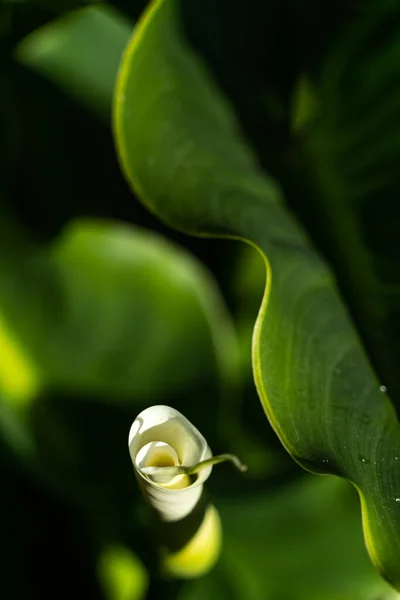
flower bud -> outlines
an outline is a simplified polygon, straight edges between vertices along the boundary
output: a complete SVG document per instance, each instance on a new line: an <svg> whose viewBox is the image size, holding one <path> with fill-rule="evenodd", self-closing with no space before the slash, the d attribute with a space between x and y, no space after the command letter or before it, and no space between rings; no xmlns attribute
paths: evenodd
<svg viewBox="0 0 400 600"><path fill-rule="evenodd" d="M212 459L212 453L204 437L182 414L170 407L161 405L149 407L139 414L133 423L129 435L129 451L138 481L145 497L155 513L162 554L163 567L166 573L179 577L197 577L211 569L219 557L221 545L221 529L219 515L215 508L207 502L203 487L212 470L207 461Z"/></svg>

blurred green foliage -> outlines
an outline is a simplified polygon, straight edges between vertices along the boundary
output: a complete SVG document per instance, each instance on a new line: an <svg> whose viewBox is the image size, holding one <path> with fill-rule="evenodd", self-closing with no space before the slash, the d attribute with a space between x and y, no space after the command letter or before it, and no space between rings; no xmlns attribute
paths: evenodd
<svg viewBox="0 0 400 600"><path fill-rule="evenodd" d="M110 112L113 86L121 55L131 33L131 23L117 12L98 6L71 13L40 28L24 39L18 47L16 55L18 61L55 82L76 98L78 102L84 103L92 110L106 117Z"/></svg>
<svg viewBox="0 0 400 600"><path fill-rule="evenodd" d="M73 0L0 2L0 123L0 466L2 478L1 598L72 598L116 600L224 598L259 600L390 600L392 592L373 570L363 544L357 499L350 489L335 480L304 475L281 448L265 417L254 389L250 363L250 338L265 283L264 267L257 253L236 243L193 239L172 231L146 212L128 189L117 164L110 125L110 112L115 78L123 48L147 2L122 0L90 6ZM354 294L352 273L369 274L356 262L341 260L352 242L338 249L340 220L332 220L332 236L325 240L318 233L327 216L318 212L306 192L315 182L305 179L300 168L314 152L322 163L325 156L316 141L303 156L289 139L294 94L302 66L308 65L311 81L318 75L330 44L361 12L360 2L341 0L322 10L319 2L250 2L244 10L241 2L194 0L183 5L187 35L227 93L264 166L282 181L290 206L306 223L311 235L332 262L354 314L363 301L362 283ZM156 548L128 456L127 436L132 420L142 408L162 401L179 409L202 431L215 452L236 451L251 468L245 478L222 466L215 469L209 488L223 519L226 542L217 570L200 580L187 583L166 581L159 575ZM309 121L303 102L303 116L295 121L301 133ZM326 127L336 129L332 114L320 116ZM361 324L372 322L362 315L360 330L368 342L368 329ZM387 327L399 304L393 301ZM375 221L374 211L359 226ZM379 45L385 35L383 29L374 41ZM287 164L297 167L287 177ZM389 214L395 232L396 214ZM311 84L305 105L314 92Z"/></svg>

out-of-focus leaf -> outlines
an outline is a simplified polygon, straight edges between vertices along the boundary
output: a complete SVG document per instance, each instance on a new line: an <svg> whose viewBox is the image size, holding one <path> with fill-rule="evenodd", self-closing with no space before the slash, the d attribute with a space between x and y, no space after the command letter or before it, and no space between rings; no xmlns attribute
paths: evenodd
<svg viewBox="0 0 400 600"><path fill-rule="evenodd" d="M14 264L8 259L1 261L0 322L3 375L1 381L5 393L16 401L29 402L39 389L84 392L115 401L159 400L217 374L220 367L228 365L230 358L225 351L225 342L230 345L230 353L234 352L234 339L223 304L207 272L190 256L155 234L117 223L81 220L68 227L56 242L47 249L20 255Z"/></svg>
<svg viewBox="0 0 400 600"><path fill-rule="evenodd" d="M314 117L317 110L317 99L311 80L303 74L303 75L299 77L298 83L293 93L292 108L292 128L296 131L300 131L306 127L307 127Z"/></svg>
<svg viewBox="0 0 400 600"><path fill-rule="evenodd" d="M266 258L267 284L253 339L253 365L258 390L266 412L285 447L301 465L315 472L334 473L346 478L356 486L361 496L365 537L371 557L378 569L395 587L400 588L400 429L393 406L380 388L337 290L330 270L317 255L303 232L283 206L279 189L259 168L255 157L242 138L232 111L197 58L184 41L179 16L180 3L175 0L160 0L154 3L143 19L124 58L116 91L116 139L123 168L131 183L150 209L175 226L192 233L224 234L248 240L259 248Z"/></svg>
<svg viewBox="0 0 400 600"><path fill-rule="evenodd" d="M98 574L105 600L141 600L145 597L148 584L148 576L144 567L138 558L129 549L122 546L112 546L107 548L100 554L98 562Z"/></svg>
<svg viewBox="0 0 400 600"><path fill-rule="evenodd" d="M103 116L109 117L114 83L120 59L132 27L126 18L109 6L91 6L68 14L36 30L22 41L16 49L17 59L23 64L48 78L82 103Z"/></svg>
<svg viewBox="0 0 400 600"><path fill-rule="evenodd" d="M397 407L400 408L400 383L398 361L400 349L400 205L398 200L400 191L399 161L400 139L400 6L396 3L374 3L363 20L345 31L333 48L314 90L319 106L316 117L305 132L302 139L307 159L307 172L320 218L327 224L325 244L340 277L380 375Z"/></svg>
<svg viewBox="0 0 400 600"><path fill-rule="evenodd" d="M131 495L132 472L124 443L134 414L147 405L165 402L179 405L179 397L198 399L198 389L214 395L214 401L219 402L222 387L236 374L236 348L234 334L224 305L210 276L194 258L157 235L125 225L106 221L81 220L70 225L52 245L44 249L31 248L10 224L2 230L0 262L0 425L3 441L43 480L85 510L92 519L111 521L110 527L128 526L134 501ZM209 430L217 428L220 414L214 403L214 418Z"/></svg>
<svg viewBox="0 0 400 600"><path fill-rule="evenodd" d="M224 526L224 545L220 562L216 570L205 578L188 586L178 598L182 600L195 600L203 598L217 598L221 600L346 600L387 600L392 597L391 589L377 574L370 563L364 547L356 502L346 485L338 479L316 478L305 476L301 481L269 494L263 494L217 503Z"/></svg>

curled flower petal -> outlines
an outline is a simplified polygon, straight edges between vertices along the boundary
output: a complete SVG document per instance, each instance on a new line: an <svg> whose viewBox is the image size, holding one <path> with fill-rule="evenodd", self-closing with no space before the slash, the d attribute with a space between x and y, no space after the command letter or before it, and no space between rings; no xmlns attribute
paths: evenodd
<svg viewBox="0 0 400 600"><path fill-rule="evenodd" d="M146 499L155 512L162 554L164 571L170 575L187 578L200 576L212 568L219 557L221 545L221 527L218 512L207 500L203 492L204 483L212 471L212 466L206 461L212 458L212 453L204 437L182 414L169 406L151 406L140 413L133 423L129 435L129 449L136 476Z"/></svg>
<svg viewBox="0 0 400 600"><path fill-rule="evenodd" d="M211 458L212 454L205 439L201 434L181 413L170 407L161 405L156 405L148 408L138 415L132 425L129 435L129 450L133 465L140 484L145 495L150 504L157 512L163 521L177 521L184 518L192 512L201 497L203 484L210 475L212 467L206 467L193 477L183 474L174 475L169 469L180 465L193 466L206 459ZM152 477L150 469L156 467L157 474ZM164 474L159 473L164 470Z"/></svg>

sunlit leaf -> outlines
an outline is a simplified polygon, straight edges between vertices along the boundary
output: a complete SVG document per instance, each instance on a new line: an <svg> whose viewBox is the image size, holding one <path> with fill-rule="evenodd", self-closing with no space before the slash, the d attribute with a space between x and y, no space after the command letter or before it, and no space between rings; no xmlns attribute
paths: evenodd
<svg viewBox="0 0 400 600"><path fill-rule="evenodd" d="M266 413L286 448L301 465L315 472L335 473L351 481L358 489L362 502L364 533L370 555L378 569L396 587L400 589L400 430L394 409L380 387L337 290L331 271L318 256L300 227L284 208L279 188L258 167L256 158L243 139L231 108L216 87L203 65L186 45L180 26L179 1L161 0L153 3L133 37L122 64L116 92L116 138L122 166L131 183L150 209L166 221L188 232L222 234L248 240L259 248L266 260L267 284L253 339L253 364L257 387Z"/></svg>
<svg viewBox="0 0 400 600"><path fill-rule="evenodd" d="M19 256L15 262L1 263L0 274L1 347L3 360L2 388L9 397L21 399L21 390L25 390L28 399L34 396L40 381L41 389L95 393L100 397L127 402L170 395L217 372L226 360L226 355L222 355L222 339L232 341L232 333L224 307L208 274L193 258L157 235L118 223L82 220L70 225L50 247Z"/></svg>

